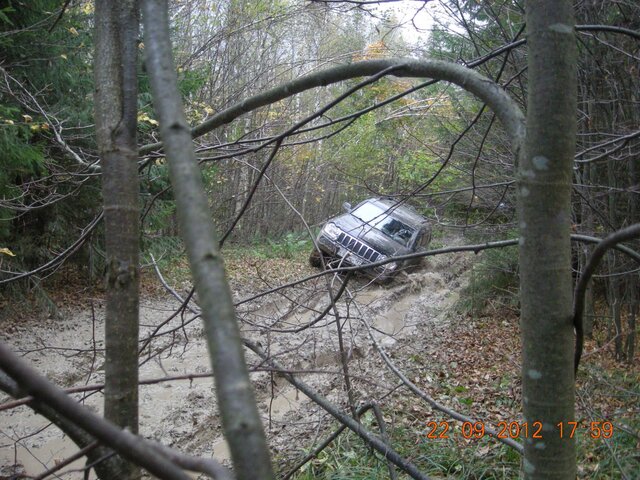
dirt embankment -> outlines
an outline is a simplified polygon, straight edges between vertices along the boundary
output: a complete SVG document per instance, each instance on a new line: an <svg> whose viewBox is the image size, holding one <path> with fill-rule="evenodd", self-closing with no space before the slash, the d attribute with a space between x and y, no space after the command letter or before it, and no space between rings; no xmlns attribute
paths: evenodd
<svg viewBox="0 0 640 480"><path fill-rule="evenodd" d="M468 254L451 254L427 260L419 271L401 276L389 286L379 286L357 278L350 282L335 311L318 321L318 316L329 304L324 278L242 304L237 308L243 334L260 344L284 365L343 410L347 404L335 312L340 320L355 402L391 401L398 382L386 369L372 345L367 326L372 328L374 337L401 367L410 368L416 356L427 358L438 351L432 340L437 332L449 329L451 308L457 300L471 259ZM164 323L180 304L169 296L144 300L141 310L141 339L156 334L141 357L140 378L144 380L165 379L140 386L140 432L145 436L190 453L228 460L228 451L221 432L212 380L207 375L210 368L201 322L187 311ZM103 380L103 306L96 300L93 309L65 313L61 319L44 319L6 329L1 336L43 373L58 384L65 387L102 384ZM312 442L328 425L327 415L253 355L248 355L259 405L274 452L288 456ZM0 476L15 471L14 464L29 475L37 475L76 451L74 445L55 427L23 406L0 412L0 466ZM73 394L91 409L101 412L102 395L97 390ZM247 298L256 286L235 285L237 299ZM82 478L82 461L64 469L76 471L62 478ZM332 277L333 291L338 290L340 279Z"/></svg>

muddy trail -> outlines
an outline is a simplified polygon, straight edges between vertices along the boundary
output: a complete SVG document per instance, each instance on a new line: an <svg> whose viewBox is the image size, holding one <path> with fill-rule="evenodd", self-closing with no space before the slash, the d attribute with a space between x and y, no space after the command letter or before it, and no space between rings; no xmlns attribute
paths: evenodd
<svg viewBox="0 0 640 480"><path fill-rule="evenodd" d="M386 368L374 346L371 337L410 375L416 357L428 358L437 354L437 332L450 329L457 320L452 310L467 279L472 256L463 253L443 255L426 260L420 269L410 274L401 274L391 285L379 286L361 278L353 278L336 304L324 318L317 320L330 304L327 293L327 282L336 292L342 281L337 277L322 278L239 304L238 313L243 335L258 344L282 365L343 411L349 411L341 358L347 357L354 402L358 404L374 400L383 407L408 393L397 391L398 379ZM161 298L144 299L141 306L141 344L144 348L140 360L140 434L183 451L228 462L229 452L222 435L202 325L197 315L197 303L171 318L181 303L169 294ZM97 299L91 308L73 312L64 312L61 318L38 319L3 329L2 337L37 369L62 387L86 387L85 391L72 394L85 405L100 414L103 398L98 387L103 381L103 305ZM273 453L292 462L335 426L329 415L248 350L247 357L260 409ZM36 476L77 451L75 445L54 426L25 406L0 411L0 478L17 473ZM84 461L78 461L51 478L82 479ZM238 301L257 293L239 285L233 288ZM343 356L338 342L336 314L340 320L344 349ZM447 239L447 245L459 244L459 239ZM3 396L2 403L11 400Z"/></svg>

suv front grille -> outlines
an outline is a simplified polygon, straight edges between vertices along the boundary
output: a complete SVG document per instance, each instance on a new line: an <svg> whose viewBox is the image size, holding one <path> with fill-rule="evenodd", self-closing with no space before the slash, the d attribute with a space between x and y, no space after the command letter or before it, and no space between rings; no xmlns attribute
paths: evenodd
<svg viewBox="0 0 640 480"><path fill-rule="evenodd" d="M380 254L355 238L343 232L337 237L337 242L352 252L365 259L370 262L375 262L380 256Z"/></svg>

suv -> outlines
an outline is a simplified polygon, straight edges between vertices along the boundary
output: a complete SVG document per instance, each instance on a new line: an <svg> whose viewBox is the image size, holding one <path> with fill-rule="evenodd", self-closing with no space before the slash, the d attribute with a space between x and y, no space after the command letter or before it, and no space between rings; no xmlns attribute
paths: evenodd
<svg viewBox="0 0 640 480"><path fill-rule="evenodd" d="M360 203L353 209L349 203L342 204L346 213L332 218L325 223L316 240L317 248L310 254L310 264L315 267L321 267L323 263L321 259L322 254L326 264L333 266L364 266L369 263L379 262L387 258L426 250L431 238L431 228L427 220L410 207L389 199L371 198ZM363 272L381 282L389 281L399 270L419 265L421 258L393 262Z"/></svg>

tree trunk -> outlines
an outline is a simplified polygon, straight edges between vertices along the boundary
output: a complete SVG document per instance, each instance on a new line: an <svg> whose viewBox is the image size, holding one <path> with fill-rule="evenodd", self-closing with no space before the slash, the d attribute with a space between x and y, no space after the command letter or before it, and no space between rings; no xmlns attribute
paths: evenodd
<svg viewBox="0 0 640 480"><path fill-rule="evenodd" d="M576 460L575 441L567 435L568 422L574 421L574 331L572 323L572 290L570 238L571 208L570 198L576 133L577 56L572 2L568 0L537 0L526 3L526 18L529 55L528 60L529 86L525 151L520 160L518 197L520 222L521 322L523 345L523 405L525 422L542 422L542 438L525 438L524 476L528 479L576 479ZM564 438L560 437L558 423L564 427Z"/></svg>
<svg viewBox="0 0 640 480"><path fill-rule="evenodd" d="M134 433L138 432L138 342L139 238L139 192L137 164L136 126L137 114L137 46L139 16L136 0L128 0L117 2L96 2L95 29L95 115L97 140L101 156L107 264L106 270L105 371L105 417L117 425ZM139 478L138 468L122 461L123 479Z"/></svg>
<svg viewBox="0 0 640 480"><path fill-rule="evenodd" d="M160 129L176 200L178 216L202 313L212 365L220 414L226 439L229 445L236 476L239 480L259 479L268 480L274 478L266 439L254 396L243 352L243 347L230 290L199 168L193 147L190 129L184 113L172 56L169 32L167 0L143 0L146 62L151 82L154 104L160 123Z"/></svg>

